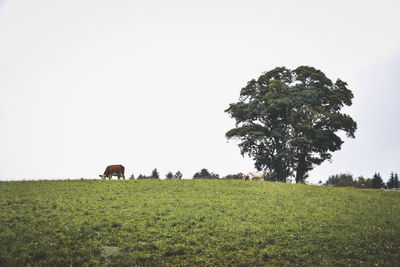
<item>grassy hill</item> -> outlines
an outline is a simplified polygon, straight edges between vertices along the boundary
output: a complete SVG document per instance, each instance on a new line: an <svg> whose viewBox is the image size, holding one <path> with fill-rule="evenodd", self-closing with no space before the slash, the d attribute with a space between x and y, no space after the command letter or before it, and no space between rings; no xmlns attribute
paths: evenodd
<svg viewBox="0 0 400 267"><path fill-rule="evenodd" d="M97 265L131 266L135 264L148 266L177 265L195 266L214 265L224 266L231 265L256 266L269 264L274 265L383 265L392 266L400 264L400 192L390 192L263 182L204 180L163 181L153 180L79 180L75 181L38 181L0 182L0 266L27 265L72 265L76 266Z"/></svg>

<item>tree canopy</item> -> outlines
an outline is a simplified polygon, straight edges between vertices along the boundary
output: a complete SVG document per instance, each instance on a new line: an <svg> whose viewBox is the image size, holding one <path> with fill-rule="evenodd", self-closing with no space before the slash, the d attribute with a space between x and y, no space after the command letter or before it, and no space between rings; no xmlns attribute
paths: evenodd
<svg viewBox="0 0 400 267"><path fill-rule="evenodd" d="M279 67L265 73L256 80L249 81L245 87L241 89L239 101L230 105L225 111L236 120L236 127L225 133L228 139L236 139L240 140L239 147L242 155L247 155L254 159L256 169L265 171L279 181L285 181L290 176L296 177L296 182L304 182L309 172L314 166L332 158L331 153L340 149L343 142L338 132L342 131L349 137L353 138L357 127L356 123L349 115L341 113L341 109L352 104L353 93L347 88L347 83L339 79L334 83L321 71L309 66L301 66L293 70L283 67Z"/></svg>
<svg viewBox="0 0 400 267"><path fill-rule="evenodd" d="M338 186L338 187L347 186L352 186L356 183L355 182L352 175L348 173L340 173L342 174L331 175L325 183L325 185Z"/></svg>
<svg viewBox="0 0 400 267"><path fill-rule="evenodd" d="M193 179L219 179L219 175L212 172L209 172L205 167L198 172L193 175Z"/></svg>

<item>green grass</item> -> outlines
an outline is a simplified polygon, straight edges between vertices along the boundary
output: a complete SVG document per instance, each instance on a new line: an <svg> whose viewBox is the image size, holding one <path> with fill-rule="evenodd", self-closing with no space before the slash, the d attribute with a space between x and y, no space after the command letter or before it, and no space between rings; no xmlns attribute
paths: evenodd
<svg viewBox="0 0 400 267"><path fill-rule="evenodd" d="M99 266L161 266L165 265L206 266L315 265L377 265L395 266L400 264L400 192L391 192L261 182L202 180L164 181L150 180L80 180L76 181L38 181L0 182L0 266Z"/></svg>

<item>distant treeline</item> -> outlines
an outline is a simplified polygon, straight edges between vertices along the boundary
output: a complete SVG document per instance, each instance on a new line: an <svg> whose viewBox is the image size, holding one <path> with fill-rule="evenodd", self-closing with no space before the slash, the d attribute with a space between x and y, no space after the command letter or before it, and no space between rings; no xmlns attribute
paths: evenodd
<svg viewBox="0 0 400 267"><path fill-rule="evenodd" d="M205 167L198 172L195 173L192 178L195 179L243 179L244 174L242 173L233 174L229 174L224 177L220 177L220 175L212 172L209 172ZM137 179L161 179L161 177L157 169L156 168L152 171L151 175L145 175L139 174L136 178ZM182 179L183 175L179 170L175 173L174 173L170 171L165 175L165 179ZM133 179L135 179L134 173L128 178Z"/></svg>
<svg viewBox="0 0 400 267"><path fill-rule="evenodd" d="M352 174L344 173L333 175L332 174L324 184L328 186L336 186L340 187L349 186L353 186L357 188L373 188L377 189L384 188L399 188L400 186L398 177L398 173L391 172L388 182L385 184L380 173L375 173L372 178L365 178L361 176L356 179L354 179Z"/></svg>

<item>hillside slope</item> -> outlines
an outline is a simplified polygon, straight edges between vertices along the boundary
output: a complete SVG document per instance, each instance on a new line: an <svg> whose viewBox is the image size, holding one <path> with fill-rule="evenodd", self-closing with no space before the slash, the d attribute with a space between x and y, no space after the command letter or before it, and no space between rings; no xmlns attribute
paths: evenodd
<svg viewBox="0 0 400 267"><path fill-rule="evenodd" d="M151 266L168 265L238 265L253 266L269 264L276 265L400 265L400 193L369 190L356 190L352 188L338 188L263 182L204 180L159 181L155 180L80 180L76 181L38 181L0 182L0 265L72 265L76 266L95 265L130 266L134 264Z"/></svg>

